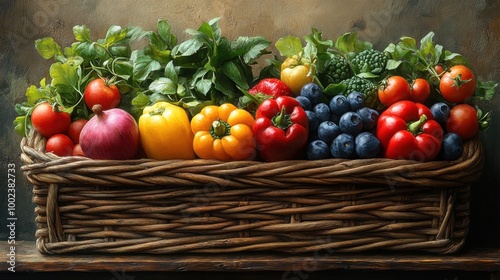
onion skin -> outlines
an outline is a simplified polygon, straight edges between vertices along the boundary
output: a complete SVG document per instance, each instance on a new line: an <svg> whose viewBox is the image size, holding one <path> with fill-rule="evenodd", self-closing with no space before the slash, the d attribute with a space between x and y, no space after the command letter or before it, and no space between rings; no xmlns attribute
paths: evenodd
<svg viewBox="0 0 500 280"><path fill-rule="evenodd" d="M137 123L133 117L127 112L119 108L115 108L103 111L101 105L97 104L92 109L95 114L87 123L81 131L79 142L82 150L85 156L94 159L121 160L133 159L137 156L139 149L139 131Z"/></svg>

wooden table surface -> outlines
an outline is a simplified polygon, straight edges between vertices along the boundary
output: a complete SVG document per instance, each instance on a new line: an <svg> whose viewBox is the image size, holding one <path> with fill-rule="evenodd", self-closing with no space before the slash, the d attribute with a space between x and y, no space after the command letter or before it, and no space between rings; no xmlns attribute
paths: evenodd
<svg viewBox="0 0 500 280"><path fill-rule="evenodd" d="M129 255L98 255L94 254L84 255L44 255L38 252L34 242L28 241L17 241L15 247L15 266L16 272L44 272L79 271L83 272L96 271L166 271L210 271L227 272L250 271L286 271L293 270L316 271L336 269L351 270L388 270L411 271L446 270L471 271L500 272L500 248L467 249L457 254L449 255L443 255L412 253L384 253L340 254L331 255L325 254L293 255L262 253L250 253L215 255L190 254L164 255L143 255L139 254ZM1 271L7 271L9 265L9 244L2 242L1 246L0 263Z"/></svg>

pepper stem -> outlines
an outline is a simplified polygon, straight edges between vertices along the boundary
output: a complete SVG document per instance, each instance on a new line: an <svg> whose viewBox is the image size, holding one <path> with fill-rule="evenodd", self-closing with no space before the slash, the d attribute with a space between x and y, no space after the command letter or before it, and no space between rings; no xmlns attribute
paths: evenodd
<svg viewBox="0 0 500 280"><path fill-rule="evenodd" d="M273 117L272 121L273 125L282 129L285 130L293 124L291 120L290 115L286 114L286 111L285 106L282 106L280 113L274 117Z"/></svg>
<svg viewBox="0 0 500 280"><path fill-rule="evenodd" d="M164 113L165 109L166 108L161 107L154 109L155 110L149 112L150 115L153 116L158 115L162 115Z"/></svg>
<svg viewBox="0 0 500 280"><path fill-rule="evenodd" d="M427 116L424 114L422 114L419 120L408 124L408 131L415 135L419 134L421 131L422 126L424 125L427 120Z"/></svg>
<svg viewBox="0 0 500 280"><path fill-rule="evenodd" d="M216 139L220 139L228 135L230 135L230 130L231 126L226 122L219 119L219 120L214 121L211 126L210 131L211 136Z"/></svg>

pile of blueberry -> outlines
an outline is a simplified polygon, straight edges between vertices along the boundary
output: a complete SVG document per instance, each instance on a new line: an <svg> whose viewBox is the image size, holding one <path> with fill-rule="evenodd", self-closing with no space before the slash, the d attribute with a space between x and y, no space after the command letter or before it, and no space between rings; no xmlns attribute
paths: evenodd
<svg viewBox="0 0 500 280"><path fill-rule="evenodd" d="M381 147L380 142L373 133L377 123L379 115L377 111L364 105L364 98L362 94L358 92L352 92L348 96L338 95L329 100L324 95L318 85L311 83L303 87L300 94L296 98L307 113L309 120L309 128L310 132L306 155L308 159L312 160L332 158L343 158L347 159L360 158L373 158L379 156Z"/></svg>

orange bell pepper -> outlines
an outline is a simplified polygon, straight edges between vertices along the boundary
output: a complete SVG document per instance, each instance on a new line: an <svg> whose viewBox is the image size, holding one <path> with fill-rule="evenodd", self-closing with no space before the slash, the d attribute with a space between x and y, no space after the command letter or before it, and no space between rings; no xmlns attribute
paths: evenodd
<svg viewBox="0 0 500 280"><path fill-rule="evenodd" d="M247 111L236 107L234 104L226 103L220 106L210 105L205 107L191 119L191 129L194 135L193 148L198 157L204 159L215 159L224 161L239 160L251 160L255 158L256 154L256 142L252 131L252 127L254 120L253 116Z"/></svg>

